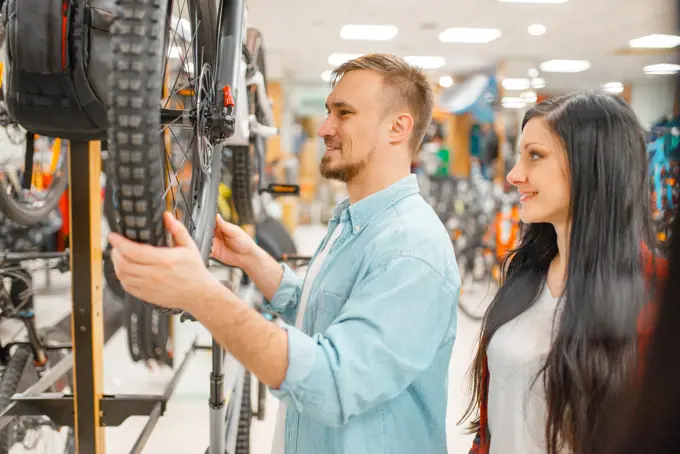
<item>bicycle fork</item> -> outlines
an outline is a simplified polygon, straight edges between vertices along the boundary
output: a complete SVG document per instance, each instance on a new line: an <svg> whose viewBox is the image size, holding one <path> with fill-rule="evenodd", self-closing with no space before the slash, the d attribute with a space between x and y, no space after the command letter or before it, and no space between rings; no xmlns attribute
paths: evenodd
<svg viewBox="0 0 680 454"><path fill-rule="evenodd" d="M34 357L34 365L39 376L42 377L48 370L48 365L47 356L44 349L42 348L35 324L35 316L33 311L20 311L18 315L24 324L26 328L28 336L28 340Z"/></svg>

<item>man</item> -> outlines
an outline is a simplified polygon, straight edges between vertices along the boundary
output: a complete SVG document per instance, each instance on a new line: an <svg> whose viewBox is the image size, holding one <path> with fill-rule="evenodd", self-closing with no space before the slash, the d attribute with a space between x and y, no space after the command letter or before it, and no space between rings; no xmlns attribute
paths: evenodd
<svg viewBox="0 0 680 454"><path fill-rule="evenodd" d="M328 116L318 131L328 148L319 167L323 176L346 182L349 198L338 205L330 222L328 232L314 256L304 283L285 265L280 265L263 251L242 230L218 218L212 254L225 263L240 267L248 274L271 305L289 324L281 328L241 304L234 294L214 280L203 265L193 241L180 222L166 214L166 223L177 245L166 250L134 243L114 234L111 240L117 274L128 292L151 303L184 309L194 315L230 353L272 390L281 401L283 411L274 441L274 452L289 454L344 453L435 454L446 453L447 374L455 333L460 282L452 246L446 230L419 193L415 175L410 174L411 157L419 147L433 111L433 93L424 75L396 56L372 53L337 67L327 103Z"/></svg>

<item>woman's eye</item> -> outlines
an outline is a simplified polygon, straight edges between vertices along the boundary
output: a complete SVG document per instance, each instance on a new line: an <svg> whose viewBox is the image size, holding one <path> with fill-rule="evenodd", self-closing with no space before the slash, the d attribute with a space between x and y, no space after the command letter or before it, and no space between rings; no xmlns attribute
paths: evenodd
<svg viewBox="0 0 680 454"><path fill-rule="evenodd" d="M541 157L541 155L537 153L533 152L529 152L529 155L531 160L535 160Z"/></svg>
<svg viewBox="0 0 680 454"><path fill-rule="evenodd" d="M342 111L340 111L340 115L343 116L349 115L351 112L344 110Z"/></svg>

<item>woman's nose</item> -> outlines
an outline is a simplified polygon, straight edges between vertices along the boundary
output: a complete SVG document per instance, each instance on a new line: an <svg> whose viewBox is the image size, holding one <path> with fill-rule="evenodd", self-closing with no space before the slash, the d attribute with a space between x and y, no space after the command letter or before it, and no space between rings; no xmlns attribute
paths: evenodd
<svg viewBox="0 0 680 454"><path fill-rule="evenodd" d="M514 186L518 186L518 185L526 182L526 174L524 171L523 166L519 160L518 160L510 171L507 175L506 179L508 183Z"/></svg>

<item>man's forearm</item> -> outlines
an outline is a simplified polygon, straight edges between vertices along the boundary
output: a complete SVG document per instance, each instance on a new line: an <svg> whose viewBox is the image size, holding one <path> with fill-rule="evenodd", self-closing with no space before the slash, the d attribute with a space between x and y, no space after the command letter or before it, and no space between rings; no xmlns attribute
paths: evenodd
<svg viewBox="0 0 680 454"><path fill-rule="evenodd" d="M279 263L265 251L261 248L257 247L252 256L244 260L243 267L244 271L253 281L262 294L268 301L272 301L273 298L282 281L283 271Z"/></svg>
<svg viewBox="0 0 680 454"><path fill-rule="evenodd" d="M204 299L189 310L198 321L209 330L217 341L248 370L257 376L259 380L271 388L278 389L284 381L288 367L288 343L287 332L282 328L267 320L263 316L247 306L230 291L216 281Z"/></svg>

